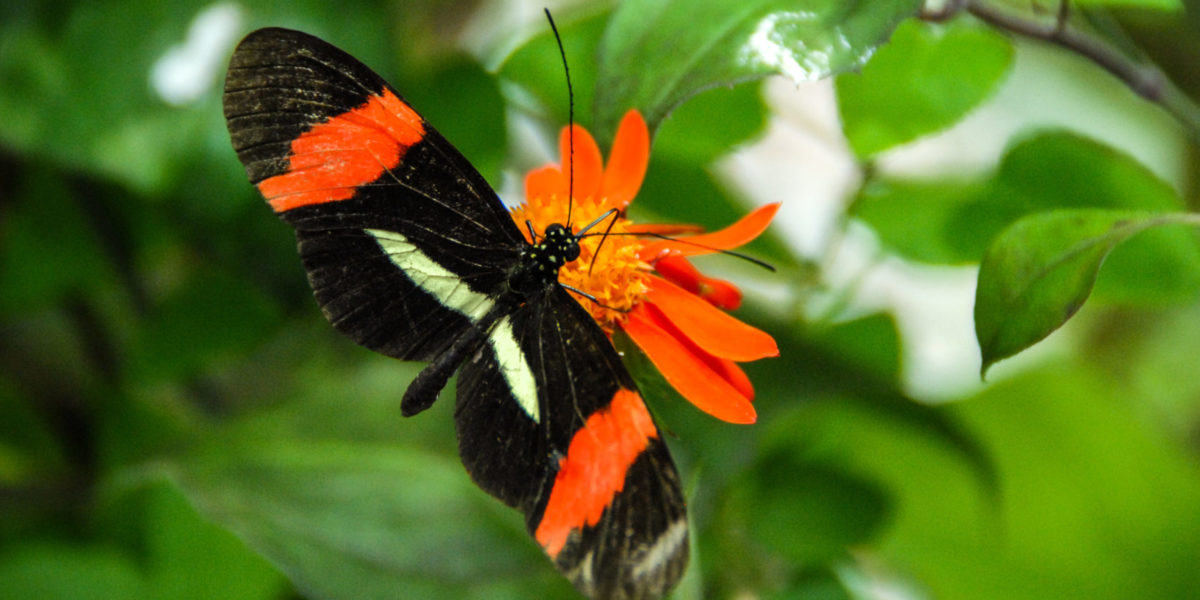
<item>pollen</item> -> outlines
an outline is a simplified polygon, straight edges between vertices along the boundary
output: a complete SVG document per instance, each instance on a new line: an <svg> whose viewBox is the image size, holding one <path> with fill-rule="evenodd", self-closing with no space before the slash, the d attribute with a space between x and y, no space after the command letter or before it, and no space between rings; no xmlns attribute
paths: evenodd
<svg viewBox="0 0 1200 600"><path fill-rule="evenodd" d="M643 243L637 236L625 235L632 222L623 216L617 216L608 236L602 235L609 225L608 221L603 221L591 229L588 236L580 240L580 254L577 259L564 265L559 271L559 282L589 294L596 300L572 294L610 336L616 327L625 321L627 312L640 302L649 290L648 281L652 267L637 257ZM528 234L525 221L531 222L536 232L544 232L547 227L555 223L566 224L568 202L556 194L548 197L528 197L525 204L512 208L512 217L527 238ZM570 226L573 232L603 214L607 209L606 199L576 198L571 209Z"/></svg>

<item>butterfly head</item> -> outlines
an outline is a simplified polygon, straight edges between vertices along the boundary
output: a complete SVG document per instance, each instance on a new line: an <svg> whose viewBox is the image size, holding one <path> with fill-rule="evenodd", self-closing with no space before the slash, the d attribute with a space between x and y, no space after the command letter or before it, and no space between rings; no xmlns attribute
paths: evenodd
<svg viewBox="0 0 1200 600"><path fill-rule="evenodd" d="M565 225L555 223L547 227L541 240L535 244L526 246L522 252L521 257L509 275L509 288L523 296L529 295L557 283L559 269L566 264L577 259L580 254L579 237L571 232Z"/></svg>
<svg viewBox="0 0 1200 600"><path fill-rule="evenodd" d="M579 238L568 230L564 225L556 223L548 226L545 231L544 239L535 247L546 254L545 263L556 269L578 258L580 254Z"/></svg>

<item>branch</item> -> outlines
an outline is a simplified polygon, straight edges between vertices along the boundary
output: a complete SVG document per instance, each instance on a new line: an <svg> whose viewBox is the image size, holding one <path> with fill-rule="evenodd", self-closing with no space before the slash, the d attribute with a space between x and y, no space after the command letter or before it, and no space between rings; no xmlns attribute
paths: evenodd
<svg viewBox="0 0 1200 600"><path fill-rule="evenodd" d="M1023 18L981 0L948 0L940 10L922 12L921 19L937 22L948 20L963 10L994 27L1018 35L1051 43L1085 57L1122 81L1136 94L1160 106L1186 127L1193 140L1200 142L1200 107L1174 85L1160 69L1152 63L1135 61L1101 39L1067 27L1069 0L1061 0L1054 22L1048 23Z"/></svg>

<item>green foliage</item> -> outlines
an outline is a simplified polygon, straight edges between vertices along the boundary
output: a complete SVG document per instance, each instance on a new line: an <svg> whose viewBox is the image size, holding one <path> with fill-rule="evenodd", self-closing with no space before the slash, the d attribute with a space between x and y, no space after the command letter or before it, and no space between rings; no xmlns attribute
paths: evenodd
<svg viewBox="0 0 1200 600"><path fill-rule="evenodd" d="M857 73L844 74L837 78L839 108L845 134L855 152L864 158L951 125L988 97L1001 82L1011 63L1013 51L1009 43L993 31L958 23L945 28L909 21L897 29L891 40Z"/></svg>
<svg viewBox="0 0 1200 600"><path fill-rule="evenodd" d="M773 334L782 356L745 365L755 387L759 424L736 427L702 415L673 391L626 340L617 339L678 461L689 500L694 560L675 597L858 598L881 585L945 599L1200 597L1194 566L1200 557L1200 485L1194 439L1200 408L1194 357L1200 353L1200 244L1194 227L1196 164L1173 155L1176 139L1151 140L1167 164L1143 165L1146 154L1056 127L1020 131L986 172L904 178L885 169L889 152L953 126L995 97L1022 60L1022 48L977 21L916 22L921 1L632 1L555 12L570 61L578 118L607 146L618 118L632 106L644 112L655 136L649 171L631 213L640 221L726 226L748 210L713 164L732 150L797 124L765 101L757 80L779 74L795 81L834 78L848 155L868 163L847 214L878 236L878 263L980 264L974 320L984 369L1033 345L1078 313L1066 351L937 404L916 399L909 385L911 324L892 314L842 311L862 273L830 273L842 229L824 257L799 256L779 226L744 250L777 266L773 275L724 256L707 263L748 291L739 317ZM0 598L573 598L575 593L528 537L521 516L474 487L458 462L451 389L425 414L404 420L398 400L421 366L376 356L333 333L313 301L290 234L245 181L220 116L220 79L226 54L196 74L199 96L172 106L157 95L149 75L159 58L188 39L191 20L211 3L119 0L99 3L17 2L0 7L0 304ZM477 15L478 3L403 2L337 3L310 0L246 5L229 41L260 25L294 26L332 40L383 74L496 184L533 166L515 161L505 117L520 112L554 133L568 115L559 54L544 24L516 47L464 53L460 25ZM1072 11L1102 5L1185 19L1175 0L1078 0ZM1157 108L1122 98L1129 111L1135 124L1164 118ZM1156 41L1186 49L1196 39L1176 32ZM793 195L780 212L781 223L809 198ZM1036 9L1052 18L1057 1Z"/></svg>
<svg viewBox="0 0 1200 600"><path fill-rule="evenodd" d="M540 567L545 560L536 546L529 544L519 515L499 506L471 484L453 458L397 446L393 443L354 443L352 439L323 442L292 438L254 439L252 430L218 436L178 465L181 487L207 516L234 530L286 574L300 590L314 597L353 598L382 598L524 597L534 589L569 590L567 582Z"/></svg>
<svg viewBox="0 0 1200 600"><path fill-rule="evenodd" d="M1183 10L1183 4L1178 0L1077 0L1077 3L1082 6L1107 6L1137 8L1172 10Z"/></svg>
<svg viewBox="0 0 1200 600"><path fill-rule="evenodd" d="M872 1L846 3L835 0L807 0L803 2L776 0L693 2L654 0L635 0L621 3L614 12L601 46L597 82L597 130L610 132L628 107L641 109L652 131L674 107L701 91L778 73L797 81L815 80L858 67L903 18L913 15L922 3L910 0Z"/></svg>
<svg viewBox="0 0 1200 600"><path fill-rule="evenodd" d="M1018 141L1008 148L995 171L979 180L925 181L870 181L856 201L854 214L872 225L887 245L916 260L947 264L976 262L997 234L1019 218L1041 211L1069 208L1105 208L1162 211L1183 209L1183 203L1176 191L1127 154L1071 132L1053 130L1036 133Z"/></svg>
<svg viewBox="0 0 1200 600"><path fill-rule="evenodd" d="M0 598L42 598L48 600L77 598L122 599L157 598L187 600L219 597L234 600L254 600L279 597L287 588L286 580L262 558L251 551L227 530L201 518L176 488L159 482L119 496L113 505L104 507L97 512L113 523L122 519L116 513L123 513L136 549L98 542L82 544L65 540L34 540L11 544L0 553L0 576L5 581Z"/></svg>
<svg viewBox="0 0 1200 600"><path fill-rule="evenodd" d="M983 355L982 368L984 372L996 361L1013 355L1039 341L1061 325L1079 309L1090 293L1103 261L1115 247L1134 235L1152 227L1198 221L1185 214L1158 214L1094 209L1076 209L1043 212L1024 217L1000 233L984 255L980 269L975 314L975 327ZM1182 273L1195 273L1200 262L1183 265ZM1179 240L1195 248L1193 237ZM1162 257L1150 256L1149 264ZM1193 252L1193 258L1200 258L1200 254Z"/></svg>

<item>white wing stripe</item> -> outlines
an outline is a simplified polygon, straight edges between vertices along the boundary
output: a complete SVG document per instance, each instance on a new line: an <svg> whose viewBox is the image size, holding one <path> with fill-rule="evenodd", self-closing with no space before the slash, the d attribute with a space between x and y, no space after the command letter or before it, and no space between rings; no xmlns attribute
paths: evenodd
<svg viewBox="0 0 1200 600"><path fill-rule="evenodd" d="M494 306L494 301L486 295L473 290L456 275L436 262L401 234L386 230L364 229L366 233L374 238L390 261L417 286L434 296L441 304L465 316L477 324ZM507 315L497 321L488 338L499 363L500 371L521 408L537 423L540 419L536 383L531 369L514 336L510 319Z"/></svg>

